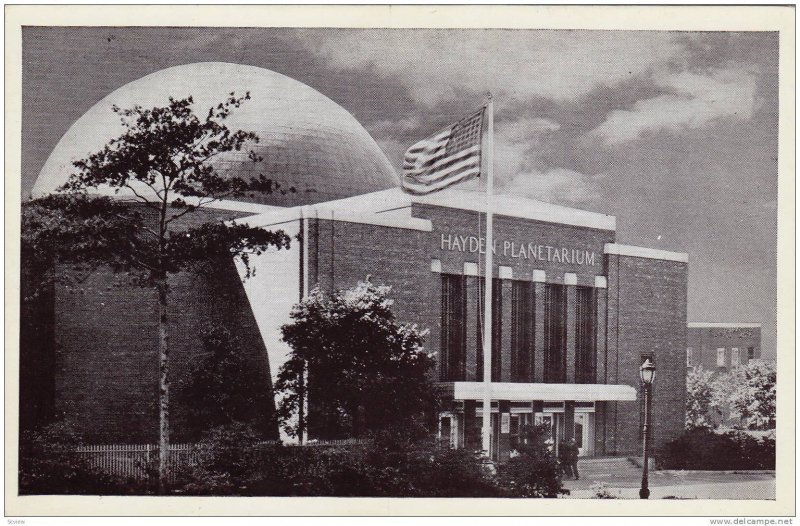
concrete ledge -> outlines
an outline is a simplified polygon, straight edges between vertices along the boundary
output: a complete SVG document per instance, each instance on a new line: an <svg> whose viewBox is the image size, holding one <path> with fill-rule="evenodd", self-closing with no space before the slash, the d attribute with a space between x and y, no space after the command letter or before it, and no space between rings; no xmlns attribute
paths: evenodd
<svg viewBox="0 0 800 526"><path fill-rule="evenodd" d="M603 251L607 254L635 257L681 262L688 263L688 254L648 248L628 245L624 245L613 243L606 243Z"/></svg>
<svg viewBox="0 0 800 526"><path fill-rule="evenodd" d="M688 328L761 328L761 323L744 323L710 322L688 322L687 325Z"/></svg>
<svg viewBox="0 0 800 526"><path fill-rule="evenodd" d="M535 220L539 221L613 231L616 231L616 218L609 215L571 208L517 196L498 194L493 197L494 215ZM410 196L410 200L415 203L480 212L486 212L486 193L480 192L463 190L452 187L442 191L420 196Z"/></svg>
<svg viewBox="0 0 800 526"><path fill-rule="evenodd" d="M616 384L562 384L491 382L490 387L492 400L526 401L537 400L558 400L582 402L595 401L636 401L636 390L628 385ZM485 386L483 382L444 382L442 386L446 389L452 385L452 397L456 400L483 400Z"/></svg>
<svg viewBox="0 0 800 526"><path fill-rule="evenodd" d="M377 214L370 212L352 212L312 206L303 206L305 207L282 208L237 220L240 223L246 223L253 227L263 226L263 227L276 225L304 218L313 218L324 220L388 227L429 232L433 230L431 220L402 216Z"/></svg>
<svg viewBox="0 0 800 526"><path fill-rule="evenodd" d="M534 282L538 282L542 283L546 282L546 274L544 270L536 270L536 269L532 271L532 281Z"/></svg>

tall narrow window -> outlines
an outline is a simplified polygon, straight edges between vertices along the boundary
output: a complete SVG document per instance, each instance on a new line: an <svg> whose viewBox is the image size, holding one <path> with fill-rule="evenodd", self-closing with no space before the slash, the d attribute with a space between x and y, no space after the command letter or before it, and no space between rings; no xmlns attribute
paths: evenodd
<svg viewBox="0 0 800 526"><path fill-rule="evenodd" d="M546 284L545 289L545 315L544 326L545 330L544 381L548 383L564 383L566 379L566 369L565 365L566 353L567 326L566 322L567 314L567 307L565 287L557 284Z"/></svg>
<svg viewBox="0 0 800 526"><path fill-rule="evenodd" d="M442 328L441 339L440 376L441 381L461 381L465 380L466 360L466 326L465 321L466 303L464 277L460 275L441 274L442 282L442 295L441 324Z"/></svg>
<svg viewBox="0 0 800 526"><path fill-rule="evenodd" d="M492 281L492 328L491 343L492 347L491 362L491 382L499 382L501 378L501 348L502 344L501 340L502 332L502 280L495 278ZM476 374L478 382L483 380L483 359L484 303L485 280L481 279L478 286L478 302L477 315L478 319L476 341L477 339L477 361Z"/></svg>
<svg viewBox="0 0 800 526"><path fill-rule="evenodd" d="M691 367L693 362L693 348L691 347L687 347L686 359L686 363L687 367Z"/></svg>
<svg viewBox="0 0 800 526"><path fill-rule="evenodd" d="M576 287L576 313L575 326L576 344L575 366L577 383L594 383L596 366L595 351L596 339L595 335L596 325L595 320L596 316L593 298L594 289L590 287Z"/></svg>
<svg viewBox="0 0 800 526"><path fill-rule="evenodd" d="M534 382L533 362L534 342L534 306L533 302L534 286L533 282L514 281L512 287L512 312L511 353L511 382Z"/></svg>
<svg viewBox="0 0 800 526"><path fill-rule="evenodd" d="M724 367L725 365L725 348L717 348L716 353L716 363L717 367Z"/></svg>
<svg viewBox="0 0 800 526"><path fill-rule="evenodd" d="M748 357L748 361L753 360L755 357L755 351L754 347L748 347L747 355Z"/></svg>

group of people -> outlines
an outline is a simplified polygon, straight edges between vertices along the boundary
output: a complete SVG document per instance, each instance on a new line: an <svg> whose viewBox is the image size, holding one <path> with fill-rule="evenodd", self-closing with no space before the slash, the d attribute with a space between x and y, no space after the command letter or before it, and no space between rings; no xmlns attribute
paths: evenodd
<svg viewBox="0 0 800 526"><path fill-rule="evenodd" d="M564 476L574 478L575 480L579 479L578 467L577 466L579 454L579 449L576 440L572 439L568 441L562 441L559 443L558 454L558 459L560 467Z"/></svg>

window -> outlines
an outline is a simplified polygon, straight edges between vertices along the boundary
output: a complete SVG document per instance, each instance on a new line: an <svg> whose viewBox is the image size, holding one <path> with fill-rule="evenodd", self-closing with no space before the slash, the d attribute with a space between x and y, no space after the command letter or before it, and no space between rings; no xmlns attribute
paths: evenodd
<svg viewBox="0 0 800 526"><path fill-rule="evenodd" d="M511 382L534 382L534 286L533 282L513 281L512 286L512 309L511 358Z"/></svg>
<svg viewBox="0 0 800 526"><path fill-rule="evenodd" d="M755 357L755 351L754 347L748 347L748 361L753 360Z"/></svg>
<svg viewBox="0 0 800 526"><path fill-rule="evenodd" d="M693 356L693 348L691 347L687 347L686 358L686 363L687 367L691 367L692 366Z"/></svg>
<svg viewBox="0 0 800 526"><path fill-rule="evenodd" d="M717 348L716 352L717 354L716 359L716 363L717 367L724 367L725 365L725 348Z"/></svg>
<svg viewBox="0 0 800 526"><path fill-rule="evenodd" d="M439 422L439 436L440 444L446 447L456 447L456 428L453 416L451 415L441 415Z"/></svg>
<svg viewBox="0 0 800 526"><path fill-rule="evenodd" d="M731 367L735 367L739 365L740 363L740 356L739 349L737 348L732 348L731 353Z"/></svg>
<svg viewBox="0 0 800 526"><path fill-rule="evenodd" d="M492 281L492 334L491 343L492 347L491 382L499 382L501 377L502 315L502 280L495 278ZM477 359L476 374L478 382L483 380L483 360L484 302L485 280L481 279L478 286L477 331L476 339L477 341Z"/></svg>
<svg viewBox="0 0 800 526"><path fill-rule="evenodd" d="M596 315L594 305L594 289L590 287L576 287L576 317L575 322L576 348L575 363L576 383L594 383L595 379L596 357L595 349L596 339Z"/></svg>
<svg viewBox="0 0 800 526"><path fill-rule="evenodd" d="M441 334L440 379L444 381L461 381L465 380L466 364L466 337L465 314L466 308L465 281L463 276L455 275L441 274L442 282Z"/></svg>
<svg viewBox="0 0 800 526"><path fill-rule="evenodd" d="M566 355L566 329L567 307L565 287L557 284L546 284L544 301L545 309L544 330L545 334L544 351L544 381L548 383L564 383L566 379L565 363Z"/></svg>

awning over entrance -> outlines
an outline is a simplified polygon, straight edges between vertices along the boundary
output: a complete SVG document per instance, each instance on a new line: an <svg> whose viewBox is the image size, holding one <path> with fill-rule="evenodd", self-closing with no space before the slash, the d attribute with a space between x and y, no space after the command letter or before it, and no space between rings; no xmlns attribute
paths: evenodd
<svg viewBox="0 0 800 526"><path fill-rule="evenodd" d="M541 400L552 401L575 401L579 402L602 401L636 401L636 390L631 386L619 384L568 384L491 382L491 396L492 400L525 401ZM443 396L451 396L456 400L483 400L485 386L483 382L445 382L440 384Z"/></svg>

